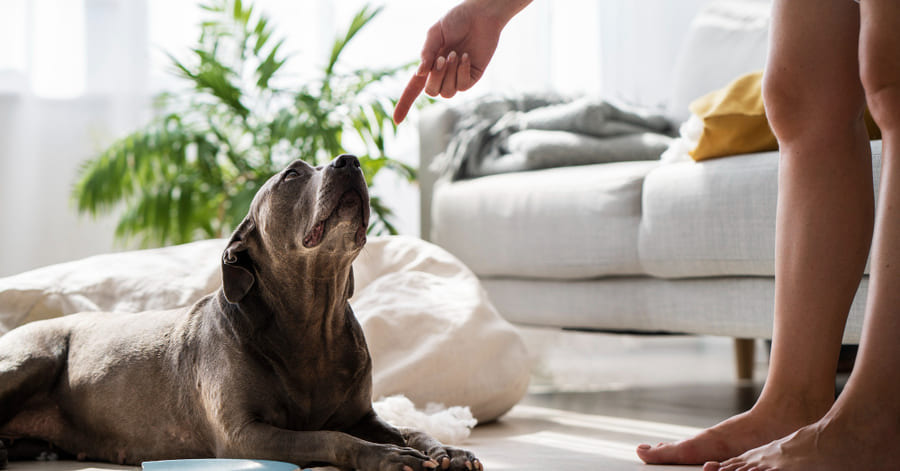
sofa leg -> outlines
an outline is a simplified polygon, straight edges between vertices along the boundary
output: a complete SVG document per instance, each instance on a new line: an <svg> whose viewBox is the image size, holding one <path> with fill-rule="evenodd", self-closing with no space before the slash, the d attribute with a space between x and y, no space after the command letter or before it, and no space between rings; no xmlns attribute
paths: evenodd
<svg viewBox="0 0 900 471"><path fill-rule="evenodd" d="M734 338L734 346L736 371L738 380L753 380L755 361L755 339Z"/></svg>

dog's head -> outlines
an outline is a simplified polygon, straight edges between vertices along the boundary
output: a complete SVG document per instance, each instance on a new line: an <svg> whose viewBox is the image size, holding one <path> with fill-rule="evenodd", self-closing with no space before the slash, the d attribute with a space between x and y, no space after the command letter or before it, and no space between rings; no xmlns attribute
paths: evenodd
<svg viewBox="0 0 900 471"><path fill-rule="evenodd" d="M314 167L301 160L294 161L284 170L267 181L254 197L249 213L232 235L222 259L223 286L226 299L233 304L241 301L266 272L278 278L312 276L320 277L339 276L347 271L365 243L369 216L369 200L365 179L356 156L343 154L327 165Z"/></svg>

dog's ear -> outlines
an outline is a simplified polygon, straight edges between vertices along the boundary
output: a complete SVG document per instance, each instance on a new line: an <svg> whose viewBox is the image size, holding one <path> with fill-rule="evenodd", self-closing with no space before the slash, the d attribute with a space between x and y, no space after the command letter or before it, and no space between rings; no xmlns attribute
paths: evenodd
<svg viewBox="0 0 900 471"><path fill-rule="evenodd" d="M249 219L245 219L233 234L222 256L222 272L223 290L227 301L231 303L239 303L251 289L255 282L253 263L247 249L247 237L255 228L255 224Z"/></svg>

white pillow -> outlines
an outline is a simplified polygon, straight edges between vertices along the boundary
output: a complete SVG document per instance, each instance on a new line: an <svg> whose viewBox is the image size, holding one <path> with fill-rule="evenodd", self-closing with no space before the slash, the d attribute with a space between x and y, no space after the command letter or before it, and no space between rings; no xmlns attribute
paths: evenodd
<svg viewBox="0 0 900 471"><path fill-rule="evenodd" d="M672 90L667 108L667 115L673 122L680 123L686 121L690 115L688 105L697 98L723 87L738 77L750 72L764 68L766 61L769 40L768 36L771 4L768 0L714 0L701 10L692 23L677 57L672 80Z"/></svg>
<svg viewBox="0 0 900 471"><path fill-rule="evenodd" d="M375 398L403 394L420 406L433 402L451 406L468 406L479 423L496 419L507 411L524 396L529 382L531 365L525 345L515 328L501 316L489 300L477 277L457 258L438 246L413 237L371 237L354 265L356 291L350 302L364 330L373 361L373 394Z"/></svg>
<svg viewBox="0 0 900 471"><path fill-rule="evenodd" d="M221 284L220 263L226 240L216 239L156 249L132 251L99 255L65 263L56 264L0 279L0 335L24 323L85 311L118 312L138 312L150 310L162 310L186 306L218 288Z"/></svg>

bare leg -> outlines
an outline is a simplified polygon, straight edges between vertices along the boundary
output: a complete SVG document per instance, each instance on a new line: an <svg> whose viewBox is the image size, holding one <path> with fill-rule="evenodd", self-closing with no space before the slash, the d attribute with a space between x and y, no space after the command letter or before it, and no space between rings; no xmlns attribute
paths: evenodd
<svg viewBox="0 0 900 471"><path fill-rule="evenodd" d="M867 309L860 352L854 372L840 398L822 419L788 437L725 462L706 464L704 470L845 470L849 469L894 470L898 468L896 457L900 442L900 318L900 216L900 101L900 57L897 53L900 42L900 6L893 0L862 0L862 27L860 45L860 59L867 100L884 137L882 176L873 249Z"/></svg>
<svg viewBox="0 0 900 471"><path fill-rule="evenodd" d="M833 403L835 372L845 320L863 272L871 238L873 211L871 163L862 115L864 103L857 62L857 42L859 31L859 11L850 0L775 0L773 7L772 41L764 88L770 123L780 142L779 195L776 223L776 268L775 321L770 373L760 398L751 410L731 418L690 439L673 444L641 445L636 452L647 463L700 464L710 460L723 460L786 435L821 418Z"/></svg>

